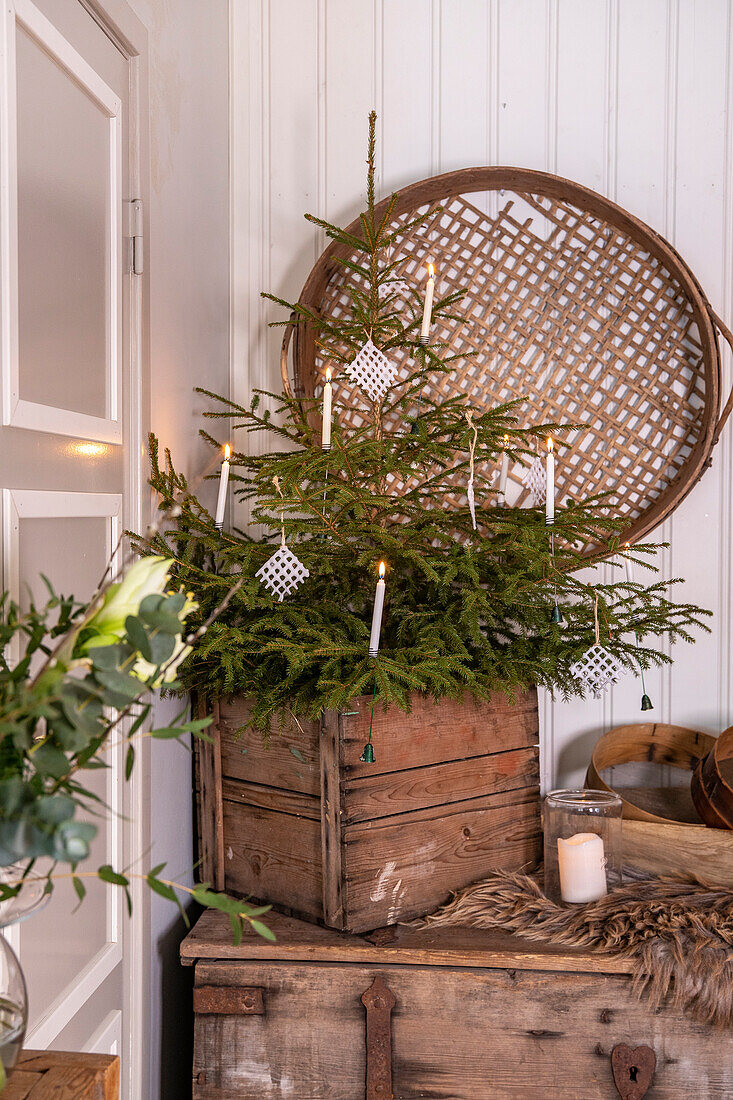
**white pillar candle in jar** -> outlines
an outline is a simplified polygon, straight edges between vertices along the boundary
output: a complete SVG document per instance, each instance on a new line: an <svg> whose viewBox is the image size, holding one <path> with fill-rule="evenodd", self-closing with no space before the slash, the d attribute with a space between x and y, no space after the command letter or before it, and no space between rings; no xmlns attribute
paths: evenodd
<svg viewBox="0 0 733 1100"><path fill-rule="evenodd" d="M573 903L584 903L597 900L607 894L607 886L603 838L594 833L578 833L566 839L558 838L558 856L561 896L563 901Z"/></svg>

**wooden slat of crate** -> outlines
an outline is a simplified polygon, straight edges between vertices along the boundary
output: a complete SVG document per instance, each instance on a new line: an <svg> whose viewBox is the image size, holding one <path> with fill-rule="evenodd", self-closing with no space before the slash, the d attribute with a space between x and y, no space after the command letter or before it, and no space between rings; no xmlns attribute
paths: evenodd
<svg viewBox="0 0 733 1100"><path fill-rule="evenodd" d="M221 702L220 709L221 762L223 776L275 787L318 795L320 788L319 744L320 724L302 720L298 723L293 720L281 727L273 724L266 748L260 730L250 729L240 733L240 728L249 720L251 707L246 699L234 698Z"/></svg>
<svg viewBox="0 0 733 1100"><path fill-rule="evenodd" d="M294 909L315 920L323 918L323 880L321 858L321 822L307 818L297 819L290 814L225 800L223 805L225 889L235 894L246 895Z"/></svg>
<svg viewBox="0 0 733 1100"><path fill-rule="evenodd" d="M66 1052L42 1052L27 1050L21 1052L17 1064L2 1095L3 1100L119 1100L119 1087L120 1061L118 1057L98 1054L86 1054Z"/></svg>
<svg viewBox="0 0 733 1100"><path fill-rule="evenodd" d="M346 779L342 784L344 799L344 825L470 799L525 787L539 781L538 752L533 746L462 760L455 760L427 767L421 766L399 771Z"/></svg>
<svg viewBox="0 0 733 1100"><path fill-rule="evenodd" d="M346 777L369 776L385 771L394 772L420 765L439 764L451 759L463 759L538 744L536 689L518 695L514 705L504 696L494 695L488 703L466 696L462 701L442 699L439 706L418 697L413 697L413 714L405 715L393 708L387 711L381 706L375 707L372 728L376 765L365 764L358 760L368 736L371 716L371 699L359 698L343 717L341 732L343 748L341 762ZM450 731L450 747L446 747L446 731Z"/></svg>
<svg viewBox="0 0 733 1100"><path fill-rule="evenodd" d="M347 827L343 832L343 860L348 926L352 931L363 931L381 924L390 924L429 912L447 899L451 892L480 878L491 870L504 867L531 868L540 857L540 812L538 791L527 790L508 792ZM331 927L340 927L335 913L330 916Z"/></svg>

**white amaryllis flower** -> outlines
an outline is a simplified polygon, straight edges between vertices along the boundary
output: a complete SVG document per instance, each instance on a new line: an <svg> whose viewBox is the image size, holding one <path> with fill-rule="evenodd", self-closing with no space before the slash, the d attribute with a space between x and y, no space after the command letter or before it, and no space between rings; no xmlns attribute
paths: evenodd
<svg viewBox="0 0 733 1100"><path fill-rule="evenodd" d="M159 556L150 556L137 561L129 568L120 582L110 585L106 592L101 607L85 625L85 630L94 630L94 635L85 642L82 648L86 651L90 648L116 644L125 635L125 620L130 615L137 615L143 599L150 595L164 595L173 561Z"/></svg>

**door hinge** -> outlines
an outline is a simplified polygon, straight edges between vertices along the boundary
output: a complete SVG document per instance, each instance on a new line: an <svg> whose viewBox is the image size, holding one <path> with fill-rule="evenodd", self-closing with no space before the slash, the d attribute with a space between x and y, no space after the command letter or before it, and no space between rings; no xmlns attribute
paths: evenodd
<svg viewBox="0 0 733 1100"><path fill-rule="evenodd" d="M130 251L129 270L136 275L143 275L144 265L143 240L143 207L142 200L136 199L125 203L127 222L125 233L130 242Z"/></svg>

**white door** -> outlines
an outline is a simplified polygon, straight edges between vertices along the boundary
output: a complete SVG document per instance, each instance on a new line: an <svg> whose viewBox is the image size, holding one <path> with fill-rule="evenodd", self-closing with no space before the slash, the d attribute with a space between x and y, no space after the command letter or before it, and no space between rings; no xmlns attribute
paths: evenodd
<svg viewBox="0 0 733 1100"><path fill-rule="evenodd" d="M141 346L142 290L129 234L135 231L132 200L140 200L138 128L132 109L138 103L139 59L94 5L75 0L4 0L0 45L2 86L0 90L0 312L2 364L2 425L0 429L0 477L3 511L3 583L23 604L28 588L41 598L40 573L46 574L61 592L90 596L122 528L139 526L144 395ZM116 1052L123 1056L123 1097L139 1095L130 1048L141 1058L143 1045L132 1029L143 1022L134 1001L140 995L142 906L129 924L120 890L93 882L79 911L69 883L60 884L46 909L12 932L28 980L30 1007L29 1046ZM125 819L139 812L141 782L125 785L119 748L109 758L110 771L97 773L98 789L117 815L101 826L91 859L120 868L136 855L136 835Z"/></svg>

